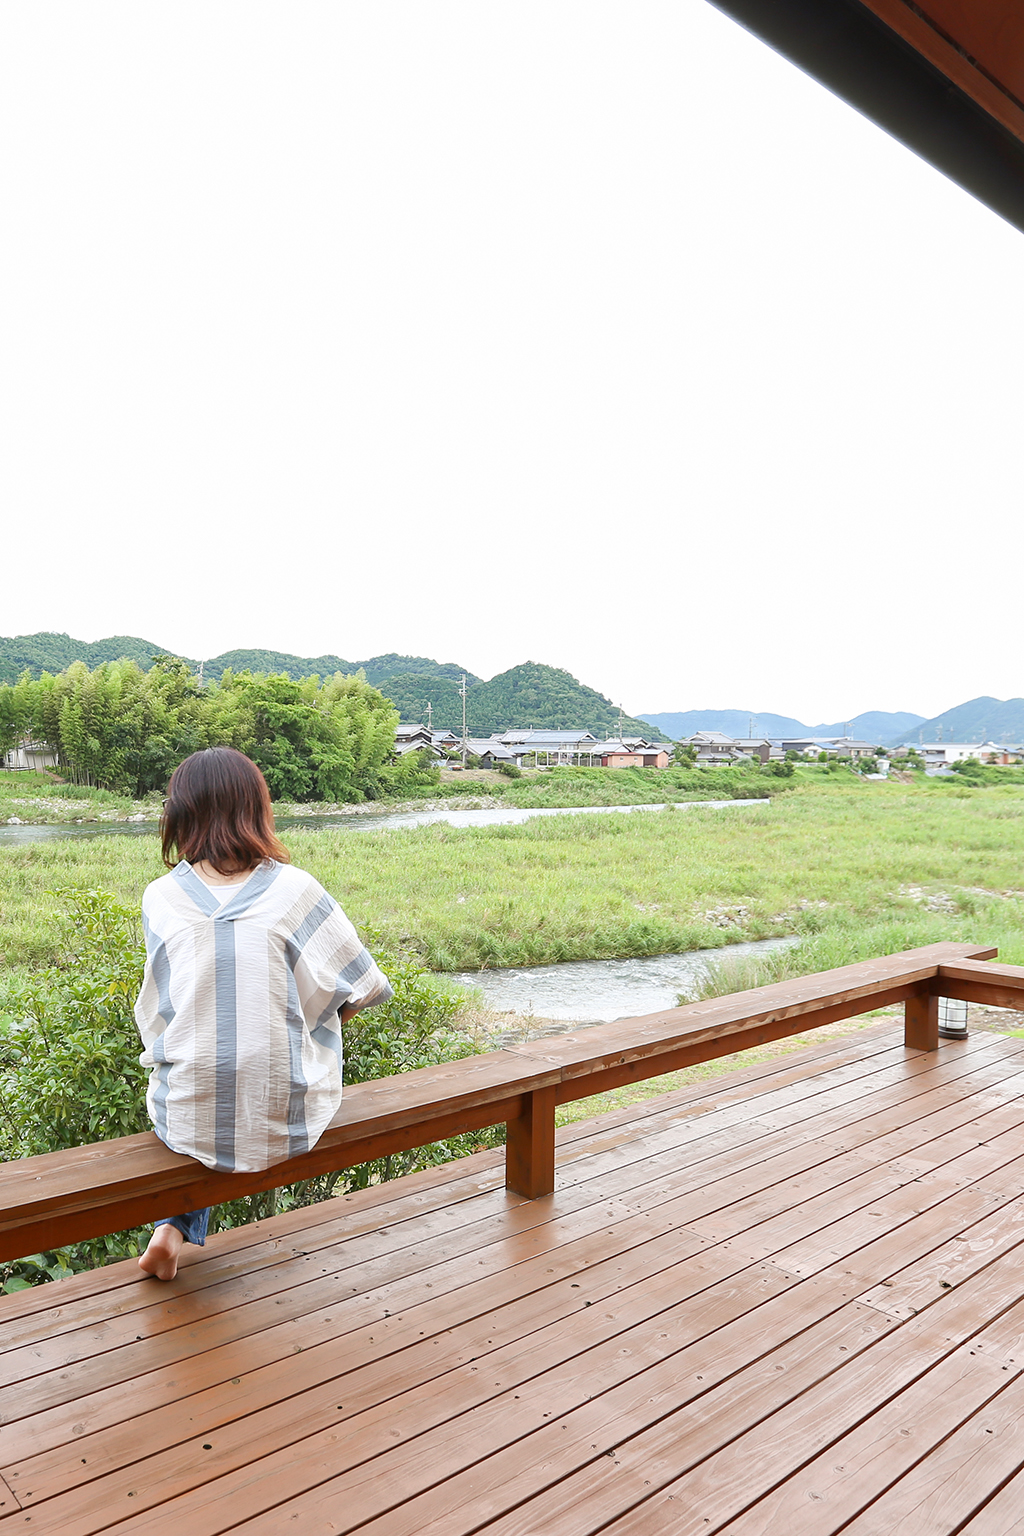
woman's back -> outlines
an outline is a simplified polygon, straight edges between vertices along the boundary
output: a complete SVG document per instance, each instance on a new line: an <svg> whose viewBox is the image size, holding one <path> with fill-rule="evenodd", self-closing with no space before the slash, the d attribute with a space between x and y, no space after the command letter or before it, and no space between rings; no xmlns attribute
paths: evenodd
<svg viewBox="0 0 1024 1536"><path fill-rule="evenodd" d="M146 889L143 906L148 961L136 1015L145 1048L141 1063L152 1071L147 1101L155 1131L168 1146L214 1168L253 1172L304 1152L316 1143L340 1105L342 1093L341 1016L389 1000L392 991L337 903L310 874L270 859L237 884L210 886L186 860Z"/></svg>

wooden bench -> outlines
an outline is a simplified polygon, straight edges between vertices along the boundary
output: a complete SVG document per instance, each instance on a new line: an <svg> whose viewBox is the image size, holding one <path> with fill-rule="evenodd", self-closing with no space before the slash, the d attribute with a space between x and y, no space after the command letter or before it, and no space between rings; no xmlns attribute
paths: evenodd
<svg viewBox="0 0 1024 1536"><path fill-rule="evenodd" d="M1024 1007L1024 967L986 965L996 950L964 944L942 943L638 1018L625 1019L347 1088L339 1114L311 1152L256 1174L218 1173L168 1149L150 1132L0 1165L0 1259L15 1258L275 1187L496 1124L507 1125L506 1182L509 1189L531 1199L553 1191L555 1109L560 1104L747 1049L835 1021L898 1004L905 1006L905 1044L916 1051L938 1048L938 999L944 996L1008 1007Z"/></svg>

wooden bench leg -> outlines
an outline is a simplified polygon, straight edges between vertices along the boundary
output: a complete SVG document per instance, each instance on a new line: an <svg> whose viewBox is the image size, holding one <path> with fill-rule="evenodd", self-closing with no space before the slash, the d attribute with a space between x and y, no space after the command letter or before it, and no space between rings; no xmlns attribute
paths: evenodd
<svg viewBox="0 0 1024 1536"><path fill-rule="evenodd" d="M506 1188L530 1199L554 1192L555 1113L555 1087L548 1087L523 1095L523 1113L507 1123L506 1167Z"/></svg>
<svg viewBox="0 0 1024 1536"><path fill-rule="evenodd" d="M921 992L907 999L905 1006L905 1045L910 1048L927 1051L937 1050L939 1044L938 1025L938 997L929 992Z"/></svg>

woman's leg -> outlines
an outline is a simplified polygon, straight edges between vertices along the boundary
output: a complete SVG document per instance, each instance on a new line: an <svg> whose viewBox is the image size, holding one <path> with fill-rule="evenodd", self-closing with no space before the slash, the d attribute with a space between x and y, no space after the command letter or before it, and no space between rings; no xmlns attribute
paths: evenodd
<svg viewBox="0 0 1024 1536"><path fill-rule="evenodd" d="M163 1280L172 1280L176 1276L179 1253L183 1243L187 1241L200 1246L204 1245L209 1219L209 1207L178 1216L158 1220L146 1251L138 1260L140 1268L145 1272Z"/></svg>

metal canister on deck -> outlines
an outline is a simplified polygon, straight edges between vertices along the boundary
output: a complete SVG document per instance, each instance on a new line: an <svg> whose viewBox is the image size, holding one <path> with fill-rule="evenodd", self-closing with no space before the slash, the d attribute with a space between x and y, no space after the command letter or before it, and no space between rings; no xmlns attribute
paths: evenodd
<svg viewBox="0 0 1024 1536"><path fill-rule="evenodd" d="M966 1001L950 998L940 998L938 1002L938 1031L940 1039L955 1040L968 1039L967 1016L968 1005Z"/></svg>

